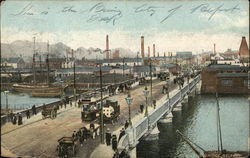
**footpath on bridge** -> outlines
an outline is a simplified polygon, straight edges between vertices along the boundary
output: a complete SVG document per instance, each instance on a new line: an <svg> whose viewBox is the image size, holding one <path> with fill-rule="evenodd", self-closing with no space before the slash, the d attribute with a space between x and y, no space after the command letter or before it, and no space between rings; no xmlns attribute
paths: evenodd
<svg viewBox="0 0 250 158"><path fill-rule="evenodd" d="M112 151L112 146L108 146L105 144L99 144L97 148L93 151L90 157L91 158L101 158L99 157L105 158L109 158L113 157L114 153L113 149ZM168 97L167 94L162 94L162 90L161 88L155 89L153 87L153 99L156 99L156 107L160 105L165 101L169 98ZM140 94L135 95L132 91L131 95L134 99L133 98L133 105L136 100L141 100L138 102L146 104L145 103L145 98L143 94L143 90L144 88L145 87L141 88ZM145 117L144 111L145 113L145 107L143 113L139 113L139 112L134 115L132 115L132 126L142 119L143 118ZM169 95L170 98L175 95L179 91L179 87L177 86L173 87L172 87L170 92ZM111 134L115 134L117 137L118 139L120 132L120 131L123 127L124 129L124 124L122 124ZM119 103L125 106L128 106L125 101L125 97L127 96L119 96L120 98ZM149 113L154 110L153 106L148 105L148 113ZM131 157L136 157L135 153L132 153ZM187 82L185 82L184 86L188 85L187 84ZM194 81L192 80L194 79L190 79L190 82ZM127 114L127 120L128 118L128 112Z"/></svg>
<svg viewBox="0 0 250 158"><path fill-rule="evenodd" d="M1 127L1 146L4 150L7 155L9 155L12 153L19 156L44 157L57 157L56 148L58 144L57 140L64 136L71 136L73 132L84 126L90 123L82 123L81 118L81 109L74 107L74 101L73 106L67 105L66 110L64 107L59 110L56 118L52 120L50 119L42 119L41 112L33 116L29 119L23 118L23 124L19 126L13 124L9 122ZM88 158L90 154L98 144L100 142L99 138L95 140L88 139L85 145L78 150L80 157L84 156ZM123 123L123 117L125 120L127 113L127 105L121 104L121 120L115 124L118 126ZM125 99L120 100L119 98L127 95L123 93L118 94L110 98L117 98L119 102ZM141 90L145 87L138 86L132 90L135 91L140 91L140 93L144 93ZM162 82L155 84L153 88L159 88L164 83ZM84 154L80 153L84 152Z"/></svg>

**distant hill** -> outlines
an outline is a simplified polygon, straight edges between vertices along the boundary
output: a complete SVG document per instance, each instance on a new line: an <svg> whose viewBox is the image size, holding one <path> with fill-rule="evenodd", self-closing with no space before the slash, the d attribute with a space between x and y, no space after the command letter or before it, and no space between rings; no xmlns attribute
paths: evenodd
<svg viewBox="0 0 250 158"><path fill-rule="evenodd" d="M18 40L8 44L6 43L1 43L1 55L3 58L10 57L14 57L21 56L25 58L30 59L33 55L34 51L33 50L33 42L25 40ZM103 59L106 55L99 52L101 51L96 51L96 49L91 47L87 49L83 47L78 47L74 52L74 56L79 59L81 59L85 57L87 59ZM70 47L61 42L58 43L50 45L50 55L54 57L63 57L68 55L70 58L72 54L71 52L72 52ZM118 49L120 53L120 57L135 57L137 53L133 53L130 49L118 48L114 48L116 49L111 49L111 53L116 52L114 51ZM45 42L36 42L36 51L40 54L47 54L47 43Z"/></svg>

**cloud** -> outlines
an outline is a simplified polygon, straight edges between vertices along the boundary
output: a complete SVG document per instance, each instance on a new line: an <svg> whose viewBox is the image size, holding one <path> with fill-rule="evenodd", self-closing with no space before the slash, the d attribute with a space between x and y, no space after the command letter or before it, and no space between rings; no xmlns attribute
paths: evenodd
<svg viewBox="0 0 250 158"><path fill-rule="evenodd" d="M152 45L155 44L156 46L156 52L160 52L161 56L165 52L187 51L200 52L203 50L213 50L213 43L216 43L217 47L217 51L223 52L227 49L230 48L234 50L238 50L242 36L249 37L246 35L240 35L232 33L222 33L212 34L204 32L181 32L174 30L170 31L160 32L155 29L149 30L141 30L141 32L132 31L116 30L108 32L104 30L86 31L53 32L53 33L34 31L26 32L18 31L14 28L4 28L2 31L2 43L10 43L16 40L29 40L31 41L34 34L39 42L46 42L49 40L50 43L62 42L74 49L81 47L89 48L89 47L105 49L105 43L107 33L109 35L110 47L111 49L116 48L121 48L129 49L135 52L140 51L141 46L140 43L140 36L144 34L145 47L145 51L147 55L147 47L150 46L152 53Z"/></svg>

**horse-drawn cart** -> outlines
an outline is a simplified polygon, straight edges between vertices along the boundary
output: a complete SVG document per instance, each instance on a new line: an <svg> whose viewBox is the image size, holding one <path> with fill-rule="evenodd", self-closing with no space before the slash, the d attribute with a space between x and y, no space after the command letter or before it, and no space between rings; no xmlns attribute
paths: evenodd
<svg viewBox="0 0 250 158"><path fill-rule="evenodd" d="M66 157L73 156L76 154L76 148L75 141L73 137L63 137L59 139L58 142L59 143L57 147L58 155L60 157L64 157L62 158Z"/></svg>
<svg viewBox="0 0 250 158"><path fill-rule="evenodd" d="M57 114L58 107L54 106L46 106L48 107L43 107L42 114L44 120L46 117L50 117L52 119L56 118Z"/></svg>

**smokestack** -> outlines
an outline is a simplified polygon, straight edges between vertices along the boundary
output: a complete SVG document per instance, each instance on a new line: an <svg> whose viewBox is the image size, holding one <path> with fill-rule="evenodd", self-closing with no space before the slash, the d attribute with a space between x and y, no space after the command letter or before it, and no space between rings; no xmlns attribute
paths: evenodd
<svg viewBox="0 0 250 158"><path fill-rule="evenodd" d="M155 44L153 44L153 55L155 58Z"/></svg>
<svg viewBox="0 0 250 158"><path fill-rule="evenodd" d="M214 54L216 54L216 44L214 44Z"/></svg>
<svg viewBox="0 0 250 158"><path fill-rule="evenodd" d="M168 52L168 56L170 56L170 52Z"/></svg>
<svg viewBox="0 0 250 158"><path fill-rule="evenodd" d="M150 57L150 47L148 45L148 57Z"/></svg>
<svg viewBox="0 0 250 158"><path fill-rule="evenodd" d="M72 56L71 54L73 60L74 56L74 50L72 48Z"/></svg>
<svg viewBox="0 0 250 158"><path fill-rule="evenodd" d="M144 57L144 36L141 36L141 55L143 59Z"/></svg>
<svg viewBox="0 0 250 158"><path fill-rule="evenodd" d="M166 57L165 51L164 53L164 57Z"/></svg>
<svg viewBox="0 0 250 158"><path fill-rule="evenodd" d="M158 58L159 56L159 51L158 53Z"/></svg>
<svg viewBox="0 0 250 158"><path fill-rule="evenodd" d="M107 34L106 36L106 59L109 59L109 50L108 52L109 48L109 38Z"/></svg>

